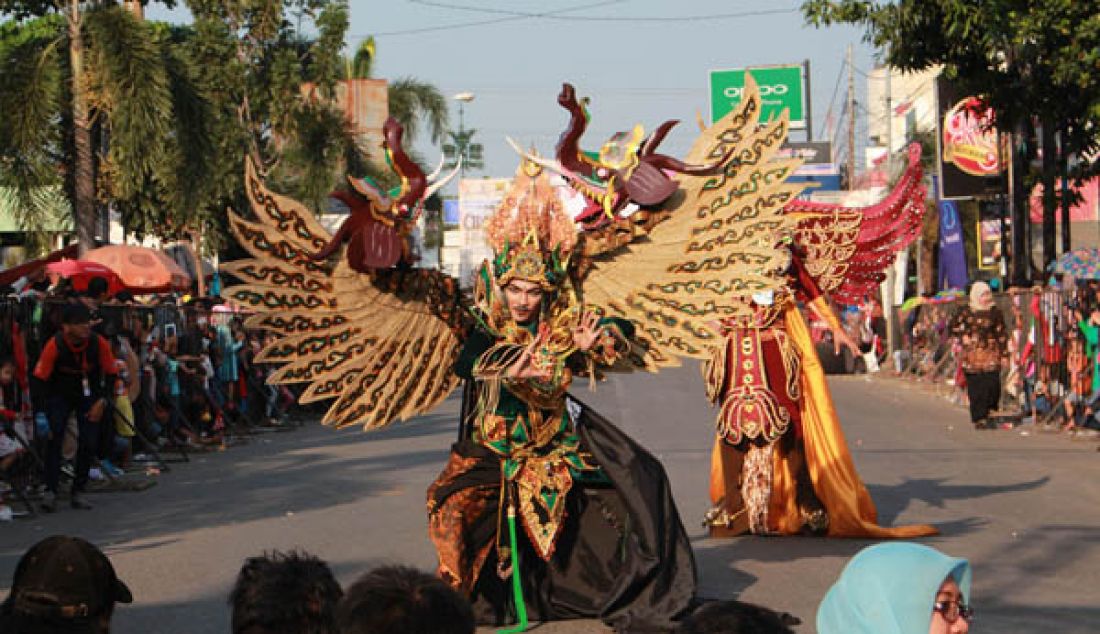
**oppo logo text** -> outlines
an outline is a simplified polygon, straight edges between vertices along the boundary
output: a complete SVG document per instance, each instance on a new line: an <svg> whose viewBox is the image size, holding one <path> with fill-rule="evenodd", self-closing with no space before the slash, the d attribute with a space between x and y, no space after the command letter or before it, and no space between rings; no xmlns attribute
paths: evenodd
<svg viewBox="0 0 1100 634"><path fill-rule="evenodd" d="M783 96L789 92L789 86L785 84L776 84L772 85L759 85L758 88L761 97ZM723 90L724 96L731 99L738 99L742 98L743 92L743 87L739 86L730 86Z"/></svg>

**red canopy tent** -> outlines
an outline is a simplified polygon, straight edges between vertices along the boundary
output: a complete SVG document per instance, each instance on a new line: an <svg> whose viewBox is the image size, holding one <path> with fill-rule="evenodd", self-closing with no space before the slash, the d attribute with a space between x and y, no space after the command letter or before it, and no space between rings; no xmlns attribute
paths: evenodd
<svg viewBox="0 0 1100 634"><path fill-rule="evenodd" d="M64 259L57 262L50 263L45 267L48 273L70 280L74 289L79 292L86 291L90 280L94 277L102 277L108 281L108 293L112 295L126 289L120 277L110 268L100 263L81 260Z"/></svg>
<svg viewBox="0 0 1100 634"><path fill-rule="evenodd" d="M29 261L19 265L0 272L0 286L9 286L22 277L44 268L50 263L59 261L63 259L77 259L80 245L74 243L51 253L45 257Z"/></svg>

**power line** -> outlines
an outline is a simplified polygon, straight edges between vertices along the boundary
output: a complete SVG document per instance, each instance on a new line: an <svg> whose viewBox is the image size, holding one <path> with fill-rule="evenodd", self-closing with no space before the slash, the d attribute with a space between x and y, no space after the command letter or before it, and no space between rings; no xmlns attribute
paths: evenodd
<svg viewBox="0 0 1100 634"><path fill-rule="evenodd" d="M407 0L412 4L485 14L504 15L516 17L531 18L538 18L551 17L559 13L579 11L615 4L620 4L630 0L608 0L586 5L579 5L565 9L535 12L530 12L465 5L429 0Z"/></svg>
<svg viewBox="0 0 1100 634"><path fill-rule="evenodd" d="M578 22L666 23L671 22L694 22L745 18L799 12L799 8L771 9L730 13L684 16L639 17L621 16L570 16L565 14L621 3L628 0L608 0L601 2L543 12L524 12L500 9L479 8L459 5L453 5L426 0L409 0L415 4L500 15L501 17L442 25L381 32L362 35L358 34L349 36L355 38L400 36L463 29L522 20L543 19Z"/></svg>
<svg viewBox="0 0 1100 634"><path fill-rule="evenodd" d="M684 16L563 16L553 12L530 12L465 5L429 0L409 0L411 3L435 7L481 13L576 21L652 22L683 22L728 19L797 12L800 8L770 9L725 13ZM588 6L589 9L609 4L616 4L627 0L612 0L612 1L593 4Z"/></svg>
<svg viewBox="0 0 1100 634"><path fill-rule="evenodd" d="M407 35L431 32L445 31L530 19L534 17L545 17L585 10L595 7L621 3L628 0L606 0L593 4L576 5L555 10L532 14L504 11L496 11L492 13L506 13L505 17L501 17L475 21L430 27L424 27L371 34L377 37ZM363 38L368 36L351 36Z"/></svg>

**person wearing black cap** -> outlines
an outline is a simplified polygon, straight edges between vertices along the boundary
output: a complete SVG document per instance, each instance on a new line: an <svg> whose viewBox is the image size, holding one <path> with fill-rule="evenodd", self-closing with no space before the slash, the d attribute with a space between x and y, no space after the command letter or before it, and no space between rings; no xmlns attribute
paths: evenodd
<svg viewBox="0 0 1100 634"><path fill-rule="evenodd" d="M45 460L47 493L41 506L45 512L54 512L59 485L63 443L68 419L75 411L79 434L71 501L72 508L89 509L90 505L80 497L86 485L92 458L95 454L99 432L97 426L104 414L117 370L110 346L103 337L91 331L89 310L83 303L65 305L62 315L62 330L46 342L32 375L32 398L37 418L47 420L48 428L40 431L48 436Z"/></svg>
<svg viewBox="0 0 1100 634"><path fill-rule="evenodd" d="M22 557L16 567L9 596L0 607L0 630L7 634L106 634L110 632L110 623L116 603L132 603L132 592L118 577L108 558L94 545L77 537L51 536L32 546Z"/></svg>

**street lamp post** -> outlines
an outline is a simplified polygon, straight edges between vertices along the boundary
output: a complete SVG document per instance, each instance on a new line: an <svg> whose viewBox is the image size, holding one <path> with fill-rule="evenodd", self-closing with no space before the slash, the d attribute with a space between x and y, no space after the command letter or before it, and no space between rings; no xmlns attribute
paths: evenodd
<svg viewBox="0 0 1100 634"><path fill-rule="evenodd" d="M459 104L459 125L457 130L452 130L447 132L450 142L443 145L447 169L452 169L459 164L460 178L465 178L467 170L477 170L483 168L483 146L479 143L474 143L472 139L476 133L476 129L466 129L464 122L464 106L474 100L475 96L473 92L460 92L453 97Z"/></svg>

